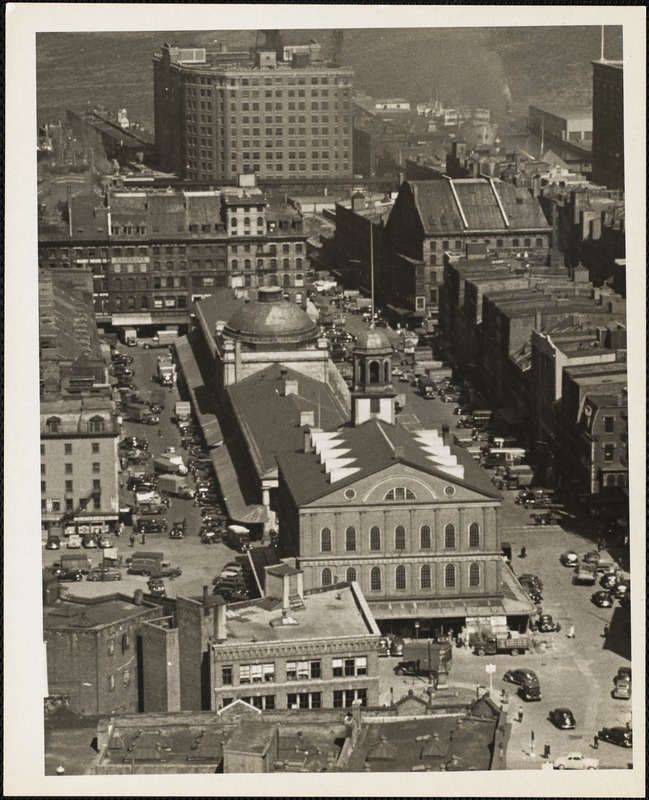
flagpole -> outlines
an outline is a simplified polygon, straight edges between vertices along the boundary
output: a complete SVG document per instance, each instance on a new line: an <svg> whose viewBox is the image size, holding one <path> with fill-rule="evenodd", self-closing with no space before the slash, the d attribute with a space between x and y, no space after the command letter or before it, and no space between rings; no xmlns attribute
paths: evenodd
<svg viewBox="0 0 649 800"><path fill-rule="evenodd" d="M374 263L373 240L373 228L372 217L371 214L369 218L370 226L370 259L371 281L371 325L373 328L375 319L374 278Z"/></svg>

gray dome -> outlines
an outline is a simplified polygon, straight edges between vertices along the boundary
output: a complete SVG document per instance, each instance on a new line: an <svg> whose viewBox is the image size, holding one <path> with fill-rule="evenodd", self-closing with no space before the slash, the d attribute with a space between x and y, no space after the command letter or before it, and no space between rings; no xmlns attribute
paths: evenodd
<svg viewBox="0 0 649 800"><path fill-rule="evenodd" d="M259 288L258 299L245 302L235 312L227 323L223 331L224 335L239 341L256 349L282 349L286 347L299 347L317 340L318 329L308 315L296 304L283 299L282 289L278 287Z"/></svg>
<svg viewBox="0 0 649 800"><path fill-rule="evenodd" d="M376 328L371 328L359 334L354 347L354 352L373 352L378 354L387 352L392 353L392 346L387 336L383 330Z"/></svg>

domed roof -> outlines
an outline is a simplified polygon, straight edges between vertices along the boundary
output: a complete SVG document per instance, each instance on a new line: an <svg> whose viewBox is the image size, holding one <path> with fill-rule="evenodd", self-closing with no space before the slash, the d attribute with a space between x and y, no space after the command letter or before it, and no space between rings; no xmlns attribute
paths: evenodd
<svg viewBox="0 0 649 800"><path fill-rule="evenodd" d="M317 327L307 314L296 304L283 299L281 287L259 288L258 299L245 302L237 309L225 326L223 334L252 346L298 346L317 340Z"/></svg>
<svg viewBox="0 0 649 800"><path fill-rule="evenodd" d="M387 336L383 330L376 328L370 328L369 330L361 332L358 336L354 347L354 351L370 351L379 353L392 351L392 347Z"/></svg>

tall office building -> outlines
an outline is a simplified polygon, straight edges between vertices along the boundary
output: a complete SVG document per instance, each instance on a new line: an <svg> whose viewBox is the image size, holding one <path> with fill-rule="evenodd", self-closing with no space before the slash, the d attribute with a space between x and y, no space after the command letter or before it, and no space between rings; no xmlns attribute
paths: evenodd
<svg viewBox="0 0 649 800"><path fill-rule="evenodd" d="M352 104L353 70L320 59L320 45L312 41L308 45L284 46L276 36L268 49L228 53L221 44L213 52L202 48L182 48L165 44L153 60L156 149L161 164L187 180L231 181L240 173L256 173L267 179L289 179L350 177L352 173Z"/></svg>
<svg viewBox="0 0 649 800"><path fill-rule="evenodd" d="M612 189L624 189L624 130L623 61L609 61L602 58L598 61L593 61L593 110L592 181Z"/></svg>

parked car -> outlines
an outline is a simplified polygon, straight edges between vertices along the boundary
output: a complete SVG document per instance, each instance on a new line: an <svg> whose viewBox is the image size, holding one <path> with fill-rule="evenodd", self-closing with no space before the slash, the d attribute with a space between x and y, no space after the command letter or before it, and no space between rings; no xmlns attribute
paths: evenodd
<svg viewBox="0 0 649 800"><path fill-rule="evenodd" d="M598 738L602 741L608 742L615 745L627 748L631 748L633 743L632 730L624 727L613 727L609 728L604 728L598 732Z"/></svg>
<svg viewBox="0 0 649 800"><path fill-rule="evenodd" d="M565 730L574 729L576 726L576 722L573 714L569 708L558 708L551 711L549 715L551 721L558 729Z"/></svg>
<svg viewBox="0 0 649 800"><path fill-rule="evenodd" d="M537 620L532 621L531 626L532 630L543 633L552 632L557 632L561 630L561 625L553 620L552 615L543 613L539 615Z"/></svg>
<svg viewBox="0 0 649 800"><path fill-rule="evenodd" d="M577 553L573 551L566 551L560 555L560 560L563 565L572 567L577 566L579 561L579 557Z"/></svg>
<svg viewBox="0 0 649 800"><path fill-rule="evenodd" d="M613 596L610 592L602 590L594 593L591 598L592 602L599 608L609 608L613 606L614 600Z"/></svg>
<svg viewBox="0 0 649 800"><path fill-rule="evenodd" d="M80 549L82 545L82 541L80 535L72 534L68 536L68 540L65 546L69 549Z"/></svg>
<svg viewBox="0 0 649 800"><path fill-rule="evenodd" d="M173 521L171 528L169 532L169 537L176 539L181 539L185 536L187 528L186 519L177 519Z"/></svg>
<svg viewBox="0 0 649 800"><path fill-rule="evenodd" d="M600 580L600 584L604 589L611 590L616 588L618 582L617 577L615 573L606 573Z"/></svg>
<svg viewBox="0 0 649 800"><path fill-rule="evenodd" d="M390 644L390 655L393 657L403 657L404 643L405 645L403 638L399 637L394 637Z"/></svg>
<svg viewBox="0 0 649 800"><path fill-rule="evenodd" d="M628 597L630 592L630 588L628 582L622 581L614 588L613 592L614 598L621 600Z"/></svg>
<svg viewBox="0 0 649 800"><path fill-rule="evenodd" d="M543 589L543 585L542 581L538 576L531 574L523 574L519 576L519 582L528 582L534 585L540 593Z"/></svg>
<svg viewBox="0 0 649 800"><path fill-rule="evenodd" d="M119 569L112 567L106 567L96 566L91 569L86 580L93 581L117 581L122 579L122 573Z"/></svg>
<svg viewBox="0 0 649 800"><path fill-rule="evenodd" d="M47 540L45 547L48 550L55 550L60 549L60 537L57 535L50 535Z"/></svg>
<svg viewBox="0 0 649 800"><path fill-rule="evenodd" d="M225 578L230 577L243 576L243 569L242 565L237 562L228 562L221 571L220 576Z"/></svg>
<svg viewBox="0 0 649 800"><path fill-rule="evenodd" d="M594 758L584 756L581 752L573 752L563 756L562 756L554 760L553 765L554 769L599 769L599 760Z"/></svg>
<svg viewBox="0 0 649 800"><path fill-rule="evenodd" d="M55 571L56 576L59 581L72 582L77 582L83 580L84 575L82 571L78 569L74 569L62 567Z"/></svg>
<svg viewBox="0 0 649 800"><path fill-rule="evenodd" d="M166 521L163 519L139 519L135 529L136 533L164 533L167 529Z"/></svg>
<svg viewBox="0 0 649 800"><path fill-rule="evenodd" d="M519 581L521 586L533 603L538 604L542 602L543 598L541 593L534 584L527 581Z"/></svg>
<svg viewBox="0 0 649 800"><path fill-rule="evenodd" d="M149 578L147 583L148 589L150 594L160 597L167 597L166 588L163 579L159 578Z"/></svg>

